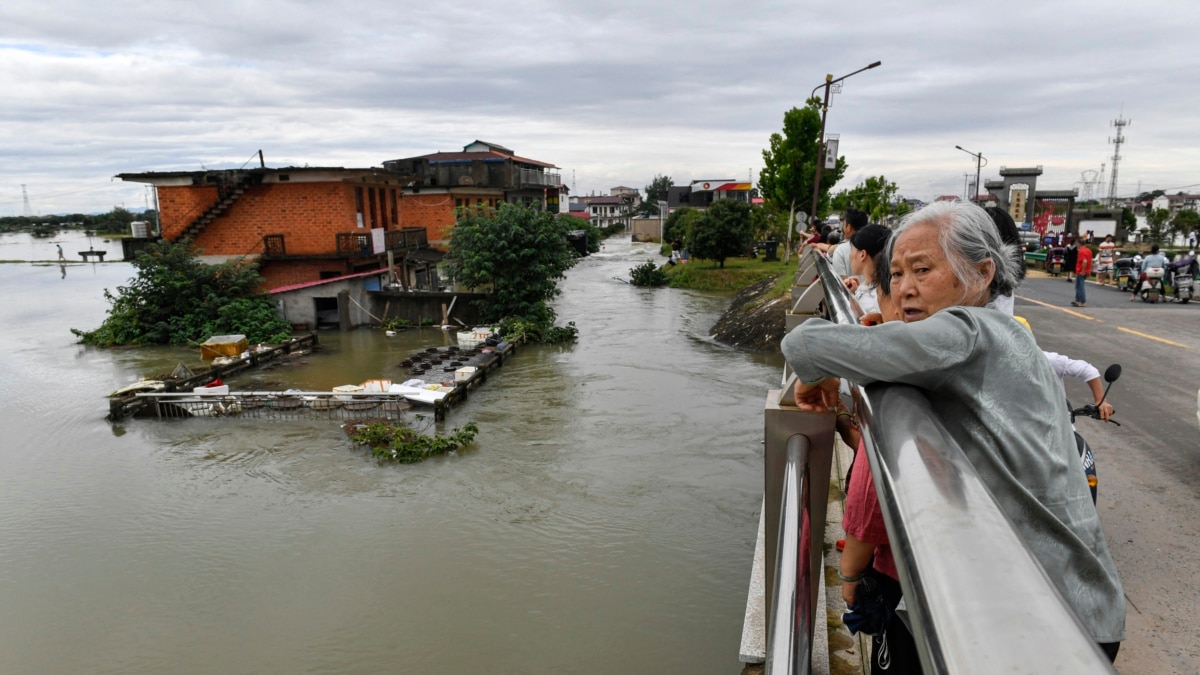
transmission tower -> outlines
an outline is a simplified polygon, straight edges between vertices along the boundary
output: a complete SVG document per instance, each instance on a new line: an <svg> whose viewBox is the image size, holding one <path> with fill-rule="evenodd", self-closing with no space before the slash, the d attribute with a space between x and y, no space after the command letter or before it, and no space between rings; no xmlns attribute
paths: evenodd
<svg viewBox="0 0 1200 675"><path fill-rule="evenodd" d="M1117 119L1111 122L1111 126L1116 127L1116 132L1115 136L1109 138L1109 143L1114 144L1114 153L1112 157L1112 166L1108 198L1108 206L1114 207L1118 182L1118 170L1119 162L1122 158L1120 154L1120 148L1124 141L1123 130L1125 126L1131 125L1132 121L1125 119L1120 115Z"/></svg>
<svg viewBox="0 0 1200 675"><path fill-rule="evenodd" d="M31 217L35 214L33 214L29 198L27 192L25 184L21 184L23 197L23 205L24 209L23 213L25 217Z"/></svg>
<svg viewBox="0 0 1200 675"><path fill-rule="evenodd" d="M1099 174L1095 169L1084 170L1081 174L1081 182L1083 189L1082 200L1086 202L1091 200L1093 197Z"/></svg>

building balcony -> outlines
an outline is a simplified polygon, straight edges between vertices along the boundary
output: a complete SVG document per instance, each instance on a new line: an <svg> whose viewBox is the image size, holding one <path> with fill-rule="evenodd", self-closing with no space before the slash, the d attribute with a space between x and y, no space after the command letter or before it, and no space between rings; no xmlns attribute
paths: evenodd
<svg viewBox="0 0 1200 675"><path fill-rule="evenodd" d="M522 187L531 186L556 187L561 184L561 174L546 172L532 169L522 168L519 171L519 182Z"/></svg>
<svg viewBox="0 0 1200 675"><path fill-rule="evenodd" d="M263 258L358 258L376 256L371 231L356 231L354 232L335 233L332 249L304 254L288 253L286 245L286 235L282 234L267 235L263 237ZM428 236L425 228L411 227L385 232L385 250L378 254L389 252L403 253L428 247Z"/></svg>

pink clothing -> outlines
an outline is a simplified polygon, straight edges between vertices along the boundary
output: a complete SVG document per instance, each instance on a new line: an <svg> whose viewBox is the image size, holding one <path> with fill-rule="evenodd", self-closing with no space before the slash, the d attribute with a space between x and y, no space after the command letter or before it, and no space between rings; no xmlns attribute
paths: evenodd
<svg viewBox="0 0 1200 675"><path fill-rule="evenodd" d="M873 565L874 569L898 581L898 570L889 544L889 540L864 445L861 441L855 455L850 484L847 487L843 527L846 532L862 542L877 544Z"/></svg>

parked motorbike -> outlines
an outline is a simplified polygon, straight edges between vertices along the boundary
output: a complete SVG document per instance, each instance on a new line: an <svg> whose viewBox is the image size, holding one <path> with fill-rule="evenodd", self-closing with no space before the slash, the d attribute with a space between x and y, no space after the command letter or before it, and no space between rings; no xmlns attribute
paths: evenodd
<svg viewBox="0 0 1200 675"><path fill-rule="evenodd" d="M1200 270L1200 266L1195 257L1195 252L1191 251L1187 256L1180 255L1175 261L1168 263L1167 272L1167 283L1171 286L1174 297L1177 302L1186 303L1190 301L1194 294L1194 286L1197 274Z"/></svg>
<svg viewBox="0 0 1200 675"><path fill-rule="evenodd" d="M1101 419L1098 406L1105 401L1111 384L1119 378L1122 370L1120 364L1112 364L1106 370L1103 376L1107 384L1100 403L1086 405L1080 408L1072 408L1068 399L1068 407L1072 424L1073 426L1079 416ZM1098 481L1094 456L1086 441L1076 430L1074 434L1087 479L1094 505L1097 499ZM1108 421L1120 427L1120 423L1110 417Z"/></svg>
<svg viewBox="0 0 1200 675"><path fill-rule="evenodd" d="M1113 273L1115 286L1120 290L1128 292L1132 292L1139 276L1132 258L1121 258L1115 260Z"/></svg>
<svg viewBox="0 0 1200 675"><path fill-rule="evenodd" d="M1045 270L1054 276L1058 276L1065 271L1065 249L1061 247L1053 247L1048 250L1045 262Z"/></svg>

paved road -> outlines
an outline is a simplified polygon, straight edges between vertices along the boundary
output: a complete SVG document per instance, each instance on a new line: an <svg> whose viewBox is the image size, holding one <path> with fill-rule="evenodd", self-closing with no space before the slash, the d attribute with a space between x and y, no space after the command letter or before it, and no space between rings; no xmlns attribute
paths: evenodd
<svg viewBox="0 0 1200 675"><path fill-rule="evenodd" d="M1016 313L1028 319L1042 348L1090 361L1102 371L1113 362L1123 366L1122 378L1112 387L1110 398L1122 427L1082 418L1076 426L1096 452L1099 475L1099 508L1106 536L1116 561L1128 598L1127 637L1116 664L1122 673L1200 673L1200 557L1200 426L1197 419L1197 391L1200 387L1200 302L1156 304L1129 301L1130 294L1088 283L1086 308L1072 308L1073 283L1050 277L1026 279L1017 295ZM1068 395L1077 406L1091 398L1083 383L1068 382Z"/></svg>

